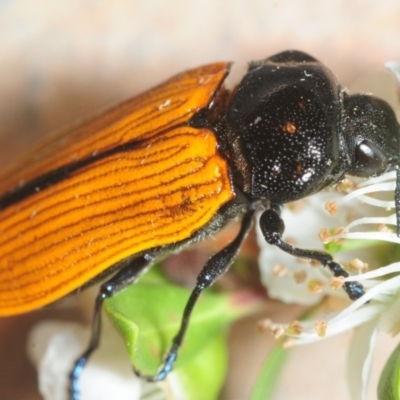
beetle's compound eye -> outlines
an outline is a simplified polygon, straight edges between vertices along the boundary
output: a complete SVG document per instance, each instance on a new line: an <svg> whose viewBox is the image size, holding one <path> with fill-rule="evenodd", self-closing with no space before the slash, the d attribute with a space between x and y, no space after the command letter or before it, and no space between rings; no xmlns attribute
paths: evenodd
<svg viewBox="0 0 400 400"><path fill-rule="evenodd" d="M363 177L368 177L381 174L388 170L394 169L399 165L400 151L400 128L393 110L391 106L383 100L370 95L361 94L344 97L344 133L350 164L346 171L348 174Z"/></svg>
<svg viewBox="0 0 400 400"><path fill-rule="evenodd" d="M364 177L372 176L380 173L384 171L387 164L387 160L385 156L379 148L372 143L367 140L365 140L355 147L355 162L357 166L356 171L357 176Z"/></svg>

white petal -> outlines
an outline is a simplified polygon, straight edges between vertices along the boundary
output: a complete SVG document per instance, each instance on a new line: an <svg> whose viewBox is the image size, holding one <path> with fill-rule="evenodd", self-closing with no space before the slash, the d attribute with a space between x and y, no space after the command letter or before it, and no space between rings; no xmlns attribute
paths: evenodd
<svg viewBox="0 0 400 400"><path fill-rule="evenodd" d="M312 321L302 322L303 330L301 334L293 336L296 345L302 345L311 343L317 341L324 340L362 325L372 320L377 324L377 317L381 314L384 309L384 306L380 304L369 304L361 307L362 303L355 302L343 311L339 313L334 317L330 319L326 317L327 323L327 327L325 337L320 337L314 327L314 323Z"/></svg>
<svg viewBox="0 0 400 400"><path fill-rule="evenodd" d="M348 356L347 375L349 389L352 400L366 400L367 396L368 382L372 364L372 360L377 338L377 320L373 320L355 330L350 346Z"/></svg>
<svg viewBox="0 0 400 400"><path fill-rule="evenodd" d="M262 282L267 289L269 296L287 303L295 303L309 306L318 303L327 292L339 296L344 296L344 291L340 290L333 291L329 287L330 272L322 267L311 267L308 262L301 261L273 246L267 244L258 226L256 230L260 251L259 263ZM305 199L305 207L299 212L293 212L286 206L281 214L285 224L285 230L284 239L294 239L300 248L311 249L324 249L318 235L321 228L329 228L333 226L345 225L346 217L346 207L343 206L338 215L332 217L325 209L325 203L329 200L337 200L343 196L335 192L323 192ZM311 279L320 281L324 283L324 287L321 293L311 293L308 288L308 283ZM288 270L287 275L282 277L275 276L273 267L282 263ZM306 280L301 283L295 283L294 274L300 271L306 273Z"/></svg>
<svg viewBox="0 0 400 400"><path fill-rule="evenodd" d="M399 313L400 305L400 296L398 291L397 295L394 300L389 303L385 311L381 316L379 322L379 329L384 332L394 335L398 334L400 331L400 317Z"/></svg>
<svg viewBox="0 0 400 400"><path fill-rule="evenodd" d="M37 325L30 334L28 349L31 357L38 366L39 378L39 389L45 400L67 400L68 375L75 360L87 346L89 338L89 329L79 324L74 323L56 322L47 321ZM134 374L124 346L121 340L113 330L104 327L101 346L93 355L84 370L80 380L83 400L106 400L114 398L130 400L140 399L141 393L141 382Z"/></svg>
<svg viewBox="0 0 400 400"><path fill-rule="evenodd" d="M391 61L393 62L389 62L385 63L385 67L389 69L392 73L394 73L396 77L399 81L400 83L400 63L395 61Z"/></svg>

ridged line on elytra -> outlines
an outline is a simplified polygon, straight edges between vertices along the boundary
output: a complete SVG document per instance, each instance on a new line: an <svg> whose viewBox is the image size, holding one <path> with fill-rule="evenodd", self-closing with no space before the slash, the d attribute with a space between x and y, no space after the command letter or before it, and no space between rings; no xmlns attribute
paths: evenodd
<svg viewBox="0 0 400 400"><path fill-rule="evenodd" d="M149 117L145 121L140 123L139 127L146 124L150 121L154 120L154 114L158 114L164 119L171 111L175 111L177 109L184 108L184 104L189 101L189 97L184 95L194 91L196 86L191 84L178 91L171 84L169 91L165 90L161 91L159 97L153 98L154 94L148 95L150 100L148 103L142 101L148 97L146 95L139 99L138 104L138 110L153 106L155 106L151 112L144 114L138 118L132 119L125 125L119 128L117 131L129 129L133 122L142 120L145 116ZM163 109L161 115L159 108L160 102L164 101L170 97L172 100L177 97L178 93L180 97L178 102L171 101L171 102L168 106ZM207 96L209 99L203 107L207 107L218 87L211 91ZM179 119L184 118L187 114L194 113L198 110L183 111L179 114ZM211 85L203 85L212 87L217 86L213 81ZM133 108L133 104L129 104L129 100L126 102L131 106L128 108ZM180 83L180 87L183 87L182 83ZM169 122L175 122L175 119Z"/></svg>
<svg viewBox="0 0 400 400"><path fill-rule="evenodd" d="M54 196L65 191L70 190L75 186L79 187L85 182L90 182L91 180L85 180L84 182L82 181L66 186L52 194ZM19 209L19 214L26 210L35 206L34 197L32 197L32 201L28 201L24 204L22 208ZM192 161L202 161L205 165L205 161L212 158L213 156L203 160L199 159L189 159L182 162L178 165L178 167ZM178 154L183 151L188 147L186 145L181 147L175 146L178 149L175 154ZM172 170L175 166L170 169L168 168L162 171L161 173L157 174L158 176ZM140 182L141 179L133 179L127 184L131 184L135 182ZM100 192L108 188L110 188L113 186L109 186L106 188L99 189ZM122 168L113 171L114 174L118 171L124 170ZM151 177L156 175L150 175L144 179L151 179ZM99 175L91 179L94 180L101 176ZM47 207L46 209L42 209L42 212L47 211ZM166 181L166 183L175 181L174 180L170 181ZM146 163L146 166L152 164L150 163ZM149 191L153 187L148 187ZM192 172L196 173L197 169ZM176 179L180 179L180 175L179 177ZM120 185L114 185L117 187ZM99 191L95 191L94 194ZM161 159L157 160L161 161ZM157 163L156 159L155 163Z"/></svg>
<svg viewBox="0 0 400 400"><path fill-rule="evenodd" d="M96 148L95 143L100 140L118 133L118 138L123 138L129 130L131 131L141 127L158 118L165 119L167 115L172 113L172 112L184 107L184 104L188 102L189 98L180 98L179 101L172 102L160 113L158 106L160 101L165 100L165 93L162 93L159 101L153 101L147 105L141 105L138 109L145 108L154 104L154 108L149 112L142 115L138 118L130 119L126 124L112 130L99 137L97 137L95 141L89 141L86 138L82 147L75 150L78 152L89 148L91 149ZM172 126L183 122L182 119L186 120L186 115L192 113L194 114L197 110L190 110L190 111L179 113L179 119L174 119L165 124L162 125L163 130ZM153 132L150 130L145 133L146 140L149 136L148 133ZM179 91L180 96L186 93L183 91ZM128 119L129 115L122 117L122 119ZM117 120L110 124L111 125L118 122ZM140 136L134 138L140 139L142 137ZM87 128L84 125L81 129ZM148 118L143 121L146 116ZM157 132L157 129L152 131ZM211 100L212 95L210 95Z"/></svg>
<svg viewBox="0 0 400 400"><path fill-rule="evenodd" d="M132 247L128 245L117 251L113 252L107 252L104 258L97 261L95 265L102 265L106 264L111 258L116 256L122 253L128 252ZM41 270L43 268L35 268L27 274L14 278L18 280L18 283L25 282L27 277L32 276L37 278L36 272ZM82 257L74 264L78 266L88 259L92 258L98 254L104 253L104 248L102 247L94 252L89 256ZM60 273L65 275L65 270L66 269L62 268L57 270L51 269L51 273L46 274L46 279L53 277L60 274ZM33 285L39 281L36 279L24 284L20 284L17 289L12 290L18 292L22 289ZM78 277L84 275L87 270L79 269L80 273L73 274L73 278L67 280L63 280L63 287L66 282L73 281ZM165 238L170 238L171 234L169 232L158 236L160 239ZM0 296L11 292L8 290L1 290ZM202 219L206 213L202 213L204 214L198 220ZM129 253L129 256L135 255L135 253ZM117 245L112 247L116 247L121 242L117 242ZM103 272L108 268L105 268L101 271ZM11 288L7 284L7 289ZM112 267L115 263L114 263L109 266ZM73 271L74 267L69 269ZM40 280L41 281L43 277L42 275ZM95 273L94 277L98 275ZM22 277L25 279L18 279Z"/></svg>
<svg viewBox="0 0 400 400"><path fill-rule="evenodd" d="M176 83L173 79L162 84L143 94L138 96L137 102L140 108L144 108L152 105L156 103L158 105L159 102L167 100L169 98L173 98L188 93L198 90L198 78L189 78L186 80L179 80L179 90L176 89ZM219 85L216 81L217 80L215 77L202 86L202 92L210 92L208 97L212 97L213 93L218 89ZM210 91L209 87L215 88ZM213 73L214 76L219 74ZM224 79L218 79L220 81Z"/></svg>
<svg viewBox="0 0 400 400"><path fill-rule="evenodd" d="M60 287L66 287L70 286L70 282L79 280L79 277L83 276L85 271L81 270L81 272L73 275L70 279L64 281L60 284L54 287L49 291L49 288L46 288L46 293L53 293L59 290ZM18 304L29 304L32 300L43 297L43 291L39 291L37 295L33 296L26 297L22 297L18 296L18 300L25 299L25 301L19 301ZM109 254L102 260L100 260L97 264L101 265L106 263L106 261L113 257L126 251L130 247L126 247L124 250ZM9 299L5 298L6 299L0 300L0 311L4 304L7 308L7 304L11 304L15 305L17 303L14 301L6 301ZM18 292L23 289L30 286L38 281L34 281L25 285L21 285L16 291ZM46 275L48 277L58 275L61 271L56 271L55 273ZM160 235L160 238L166 237L170 237L170 234L166 234L164 235ZM81 262L85 261L85 258L83 258L79 261ZM115 264L110 265L110 269L114 265L118 263L113 263ZM204 216L204 215L200 218L197 220L201 220ZM104 268L102 272L103 272L108 268ZM73 292L76 288L72 289ZM66 295L70 293L69 291ZM96 252L99 253L100 251Z"/></svg>
<svg viewBox="0 0 400 400"><path fill-rule="evenodd" d="M132 148L128 146L137 144L137 147L142 151L147 149L149 144L156 144L166 140L171 140L181 136L183 137L194 136L194 137L199 136L199 132L191 132L191 130L186 131L183 133L179 131L186 126L177 126L174 130L169 132L180 132L164 137L164 133L162 131L157 140L153 142L149 142L146 140L142 142L131 142L120 146L120 153L128 153L132 156ZM21 188L19 188L14 191L0 197L0 214L6 207L1 208L4 203L3 199L7 196L11 197L17 194L18 191L24 190L28 185L32 187L35 186L35 190L38 185L35 185L35 179L29 181ZM89 165L96 162L98 163L103 153L96 154L97 160L91 155L79 161L82 163L85 160L87 160ZM59 167L58 169L51 172L52 174L58 171L61 175L64 169L72 166L77 162L71 162L73 163L63 166ZM107 154L103 157L105 158L109 157L113 155L119 154L119 152L115 152L117 153L111 155ZM131 160L139 159L139 157L131 157ZM181 147L186 148L186 145ZM129 148L125 148L125 145Z"/></svg>
<svg viewBox="0 0 400 400"><path fill-rule="evenodd" d="M140 94L136 98L132 99L137 101L141 108L145 107L166 99L170 94L172 98L173 97L179 94L180 95L186 92L192 92L198 90L198 77L195 78L194 75L191 79L188 75L187 79L178 79L179 90L176 89L177 85L177 81L173 78L155 87L147 92ZM212 79L201 87L204 88L217 86L214 81L214 79ZM213 73L214 76L218 74ZM129 102L129 99L126 101Z"/></svg>
<svg viewBox="0 0 400 400"><path fill-rule="evenodd" d="M122 253L131 249L131 245L128 245L112 253L107 252L106 257L101 261L96 263L99 264L106 263L106 261L112 257ZM92 253L88 256L83 257L79 259L75 264L79 264L80 262L84 261L88 258L92 258L94 254L95 255L104 252L104 247L100 247L100 249ZM28 274L24 274L16 277L17 281L21 276L26 277L32 274L35 275L35 272L44 269L41 267L39 268L35 267L34 271L30 271ZM166 238L164 237L170 238L171 234L170 232L165 232L167 233L157 235L158 238ZM203 219L207 213L205 210L200 217L195 220L195 223ZM113 248L117 246L126 242L128 242L124 240L120 240L114 244ZM169 224L171 226L175 229L169 231L176 232L181 232L184 228L177 231L173 225ZM49 274L45 276L51 276L60 273L56 271L54 274ZM127 231L135 230L135 228L129 228ZM58 271L64 271L64 268L62 268ZM6 283L3 279L0 283ZM120 234L116 233L112 235L115 236ZM105 236L108 240L109 235ZM132 256L137 253L131 253ZM37 282L36 280L31 282ZM22 288L19 285L18 288Z"/></svg>
<svg viewBox="0 0 400 400"><path fill-rule="evenodd" d="M134 191L123 195L119 194L119 195L102 200L93 202L88 206L87 204L72 208L67 209L65 212L57 213L56 218L64 218L69 214L74 213L75 215L77 211L83 209L91 209L105 202L114 202L111 200L125 198L131 201L134 196ZM143 198L139 201L134 201L128 202L126 208L133 209L139 209L143 206L154 200L154 196L152 195L146 198ZM202 187L220 182L220 187L224 186L223 185L222 179L216 178L213 180L191 186L188 190L196 190L197 187ZM179 187L174 190L159 194L157 201L163 202L164 199L182 191L182 187ZM43 220L27 231L40 231L40 227L55 219L53 214L49 214L48 218ZM0 244L3 248L8 247L8 244L17 240L18 232L15 236L6 238L8 240L1 240L1 234L0 237ZM103 218L106 216L113 215L114 211L107 211L95 216L97 218ZM130 218L136 218L146 214L143 213L130 214ZM173 206L156 209L157 210L150 212L155 212L163 210L167 208L175 207L181 205L178 203ZM74 226L76 223L63 225L63 229L68 229ZM55 233L53 231L41 236L42 239L49 235ZM61 205L57 204L51 208L55 209ZM27 245L37 240L36 239L24 244ZM92 222L95 218L88 217ZM196 202L202 197L199 197L194 201ZM9 254L13 251L11 250L4 255ZM196 204L192 202L189 204ZM78 219L81 221L82 217Z"/></svg>
<svg viewBox="0 0 400 400"><path fill-rule="evenodd" d="M10 282L15 280L19 281L21 277L24 277L23 281L26 281L26 279L29 275L36 276L37 272L43 269L48 269L48 265L34 268L30 272L25 271L25 273L15 276L8 280L0 280L3 285ZM106 263L106 261L117 255L128 251L132 247L131 243L125 247L113 253L107 252L107 253L103 260L97 261L96 264L101 265ZM74 264L78 265L88 259L92 258L98 254L104 252L104 247L101 247L100 249L84 257L78 259ZM35 280L23 285L19 285L17 289L12 290L14 291L19 291L25 287L28 287L37 282L39 280ZM64 267L56 271L52 270L52 273L46 274L47 278L53 276L63 273ZM66 286L66 282L73 281L78 277L84 274L85 270L80 272L82 273L74 274L74 277L67 281L63 281L62 286ZM166 232L166 233L157 235L158 238L171 238L171 232ZM203 219L207 212L203 212L201 216L195 220L197 222ZM128 241L122 240L121 241L114 243L113 247L117 247L118 245ZM185 227L177 231L176 228L173 232L178 233L185 229ZM4 294L9 291L3 289L0 293ZM0 300L0 304L4 304L4 300ZM125 231L133 230L136 228L131 228ZM176 227L174 224L170 224L171 226ZM43 276L40 276L40 280L42 280ZM118 235L116 232L113 236ZM166 243L167 245L172 243ZM107 239L109 236L107 234ZM107 270L105 268L103 271ZM134 253L130 255L134 255Z"/></svg>
<svg viewBox="0 0 400 400"><path fill-rule="evenodd" d="M204 168L205 164L215 156L211 156L210 158L201 160L202 159L191 159L181 162L177 165L172 166L155 175L149 175L144 178L137 179L133 179L122 186L126 187L130 187L137 182L150 180L154 176L160 176L164 175L167 177L171 175L167 173L172 170L195 161L201 162L203 164L187 173L178 176L171 180L164 182L164 186L178 181L189 175L198 173L200 169ZM62 192L68 192L75 187L80 189L84 184L98 180L102 175L98 175L94 177L68 185L52 193L52 196L57 197L61 197ZM23 207L20 208L18 212L21 217L12 224L6 226L7 229L11 229L22 222L23 223L25 219L22 215L28 209L35 208L36 204L41 202L42 198L36 199L32 197L31 201L25 203ZM50 206L41 209L39 213L43 214L63 204L69 204L72 198L69 198L63 201L60 201ZM120 189L121 185L115 184L100 188L89 193L91 195L112 189L114 187ZM119 199L125 196L133 196L135 192L128 192L125 194L119 194L107 197L106 201L111 201L115 199ZM154 190L159 185L153 185L141 190L142 194L148 191ZM130 167L125 167L113 170L112 174L116 174L120 171L132 168ZM69 208L69 211L81 209L80 208ZM92 202L91 205L97 204L100 202ZM87 194L82 194L81 197L85 196ZM182 151L182 147L180 147L180 152ZM47 221L45 219L41 224ZM1 242L1 234L0 236L0 244ZM150 163L146 164L147 167Z"/></svg>
<svg viewBox="0 0 400 400"><path fill-rule="evenodd" d="M155 209L130 215L123 218L120 218L113 221L114 224L124 221L129 220L138 219L150 214L150 215L154 214L158 212L164 212L164 214L167 214L164 210L168 209L169 210L176 208L180 203L169 206ZM195 205L199 202L212 197L219 194L222 190L223 183L222 181L220 187L219 185L220 190L214 191L209 195L204 195L188 205ZM104 224L101 224L82 231L71 237L72 238L76 237L81 235L81 233L86 233L91 231L96 230L104 226ZM103 218L105 215L112 216L117 212L115 211L110 211L97 216L95 218ZM38 254L42 251L52 248L55 245L51 245L44 248L42 248L41 251L34 253L31 252L29 256L31 257ZM56 232L56 228L51 231L41 236L41 240L47 237L52 235ZM198 187L211 186L215 184L215 181L212 181L195 186ZM80 222L75 222L68 225L63 226L63 228L68 229L73 227ZM166 198L172 194L179 193L181 189L177 189L176 191L164 195L161 197ZM11 249L8 253L3 253L6 257L6 255L13 254L15 250ZM24 244L25 246L32 243L37 239ZM144 222L146 223L139 225L135 226L147 225L149 222ZM136 203L139 205L145 202L141 202ZM165 215L162 219L167 218L167 215ZM24 258L16 260L22 261ZM118 234L120 234L120 230Z"/></svg>
<svg viewBox="0 0 400 400"><path fill-rule="evenodd" d="M171 209L175 208L177 204L172 206L154 209L146 212L142 212L122 218L118 218L113 221L114 224L135 218L135 219L139 219L144 216L149 214L153 214L159 211L163 211L166 209ZM41 253L46 251L54 246L53 243L52 245L41 248L41 250L37 252L31 253L24 258L16 259L15 262L21 262L27 258L31 258ZM100 225L78 232L74 235L70 236L70 239L81 236L82 233L86 233L95 230L100 229L103 225ZM215 196L215 194L219 195L218 194L223 190L221 189L216 192L214 191L212 195L204 196L196 200L196 202L189 204L197 204L198 201L204 201L204 199L210 198ZM210 186L219 181L215 180L210 182L204 183L197 185L193 185L194 188L199 188L208 185ZM47 237L51 236L58 231L58 226L52 231L48 232L44 235L41 236L41 240ZM95 218L101 218L107 215L113 215L119 212L114 210L115 211L110 211L97 216ZM173 194L181 192L181 188L179 188L173 192L167 194L161 197L165 198ZM69 229L73 227L81 222L79 221L70 225L66 225L62 228ZM15 250L13 249L3 254L2 257L5 257L15 252ZM35 239L23 244L26 246L35 242ZM140 207L140 203L146 203L141 201L142 202L136 203ZM146 221L143 225L148 225L148 221ZM220 187L224 186L222 180ZM141 225L136 225L136 227L141 226ZM120 232L116 234L121 234L120 230ZM70 243L73 240L69 240Z"/></svg>
<svg viewBox="0 0 400 400"><path fill-rule="evenodd" d="M52 243L38 251L34 253L30 253L13 260L13 265L23 264L27 259L31 259L35 256L35 258L41 258L41 253L48 251L51 252L58 248L59 252L61 247L63 248L67 246L69 248L68 252L77 248L77 244L81 244L76 242L75 238L80 239L80 234L72 235L70 240L60 242L56 244ZM129 240L123 235L132 228L127 227L122 230L121 229L115 233L109 233L106 235L101 237L97 236L97 240L109 240L115 235L121 236L121 240ZM154 230L148 228L149 224L147 220L143 222L135 225L136 231L134 232L136 236L145 232L149 232ZM105 225L101 225L96 226L82 232L87 235L91 233L98 234ZM154 220L159 224L164 221L164 225L169 225L172 223L167 215ZM188 213L182 217L174 213L174 206L170 207L168 207L174 214L174 220L177 221L182 220L182 218L189 218L189 214L193 213ZM125 217L118 220L121 222L128 222L133 217ZM152 214L156 211L153 210L149 212L142 213L142 217L147 214ZM137 230L142 226L147 228L142 231ZM204 198L198 201L204 201ZM85 249L85 246L81 247Z"/></svg>
<svg viewBox="0 0 400 400"><path fill-rule="evenodd" d="M97 175L89 180L81 181L80 182L65 186L64 188L57 190L52 193L53 196L57 196L60 193L70 190L74 187L81 187L83 182L90 182L98 179L106 175ZM19 209L19 213L22 213L28 209L34 207L36 202L32 196L32 201L26 201ZM187 146L175 146L173 147L179 149L179 151L175 151L175 155L183 151L181 150L187 148ZM114 174L116 170L117 171L124 169L130 169L133 167L124 167L113 171ZM128 183L136 182L142 180L142 178L140 179L134 179ZM157 163L164 160L162 159L156 161L153 163ZM151 163L146 163L146 166L153 164ZM47 208L43 208L42 212L47 210ZM50 188L44 188L41 192ZM64 202L58 202L57 204L66 203ZM67 181L71 178L67 177L66 180ZM100 192L105 189L99 189ZM129 151L122 153L122 154L130 152ZM131 160L135 160L135 158L131 158ZM3 210L7 209L0 210L0 214ZM109 160L106 162L108 163L111 161ZM33 194L39 193L38 191ZM172 145L171 147L168 149L172 149ZM146 176L144 179L148 179ZM96 193L96 191L90 193ZM167 169L163 171L170 170ZM66 200L67 202L71 200ZM184 163L178 164L180 165ZM115 185L116 187L119 185ZM1 205L1 198L0 203ZM108 186L111 187L113 186Z"/></svg>
<svg viewBox="0 0 400 400"><path fill-rule="evenodd" d="M161 148L155 149L161 142L166 141L171 141L176 138L180 136L187 138L189 134L186 132L163 138L160 137L157 141L149 141L149 146L141 146L139 151L146 151L145 157L146 161L144 164L142 164L144 153L137 156L129 151L120 152L125 156L127 153L129 162L139 161L136 167L140 168L144 165L147 166L155 164L159 164L163 161L173 157L183 151L189 147L192 147L192 145L187 144L187 141L182 143L177 143L173 145L165 146ZM97 162L96 163L96 168L105 164L109 162L106 158ZM213 151L206 155L206 158L209 156L214 156L218 151ZM200 159L204 159L205 157L201 157L193 158L192 156L191 160ZM201 135L190 135L199 138ZM167 156L163 154L168 152L169 152ZM179 151L175 151L175 149L179 149ZM160 154L164 157L159 157ZM153 158L155 160L150 160Z"/></svg>
<svg viewBox="0 0 400 400"><path fill-rule="evenodd" d="M127 115L121 119L129 119L123 126L120 125L111 130L104 129L104 135L96 137L96 135L92 135L94 140L90 141L87 139L84 140L83 146L75 148L75 152L85 151L90 152L96 148L96 143L109 137L110 136L114 136L123 142L132 140L132 134L128 134L131 132L139 129L143 126L156 119L154 114L159 114L159 110L154 109L139 118L130 119ZM141 135L133 136L134 140L147 140L151 138L151 134L159 132L160 128L164 131L169 130L176 125L180 124L184 121L179 121L189 113L183 113L179 117L179 119L173 119L166 124L164 124L160 127L152 130L146 130L146 132ZM179 107L172 108L171 106L168 107L168 111L165 111L157 117L164 119L170 112L180 108L185 102L179 101ZM148 117L146 120L142 121L144 117ZM128 139L123 137L128 135Z"/></svg>
<svg viewBox="0 0 400 400"><path fill-rule="evenodd" d="M128 152L138 147L143 147L148 144L148 140L146 138L145 140L128 142L99 153L95 155L91 155L83 159L58 168L28 182L21 188L17 189L13 192L3 195L0 199L0 212L12 204L23 200L31 195L36 193L36 188L46 189L57 183L67 179L69 175L101 159L120 153ZM182 127L177 126L174 130Z"/></svg>
<svg viewBox="0 0 400 400"><path fill-rule="evenodd" d="M91 154L93 150L89 151L86 150L96 148L96 142L99 142L103 138L107 136L114 136L112 135L118 132L120 137L125 135L128 130L135 130L131 128L137 128L138 126L134 124L135 120L126 123L125 132L120 130L125 128L123 127L119 127L110 132L107 132L107 135L96 137L96 135L93 136L96 140L89 142L86 139L83 147L74 149L74 152L86 152L88 153L84 159L62 166L53 171L50 171L43 175L42 174L42 179L47 179L45 177L74 164L82 162L86 160L96 159L99 155L112 152L116 149L120 148L124 146L129 146L133 143L144 141L148 141L163 134L185 126L184 122L174 119L163 125L161 130L157 128L153 130L147 130L145 135L140 135L131 140L129 140L125 143L110 147L109 149L103 150L94 156ZM11 196L16 192L13 192L9 195L7 194L0 197L0 211L8 206L8 202L5 207L3 197ZM50 170L53 160L50 160L47 166ZM42 168L47 165L45 163L40 167ZM32 180L24 185L25 188ZM18 192L19 188L15 191ZM39 177L35 179L41 179Z"/></svg>
<svg viewBox="0 0 400 400"><path fill-rule="evenodd" d="M159 111L159 105L170 97L171 98L178 97L176 96L184 97L184 95L191 94L198 86L196 82L191 83L189 78L188 82L184 81L179 82L180 89L177 92L176 87L173 81L156 87L148 93L141 94L137 97L132 99L128 99L121 103L110 108L109 111L110 115L123 113L129 110L129 113L132 113L132 109L140 110L149 107L154 106L154 111ZM212 98L213 94L217 89L215 82L212 79L209 84L204 85L205 88L210 87L216 87L214 90L210 90L209 93L206 97ZM101 115L96 118L96 122L107 120L107 113L103 116ZM186 96L185 101L188 101L188 96Z"/></svg>
<svg viewBox="0 0 400 400"><path fill-rule="evenodd" d="M155 112L159 110L156 106L160 101L164 100L169 91L165 90L160 91L158 86L155 91L160 93L158 97L154 101L154 95L153 97L148 94L139 96L135 101L127 100L125 104L123 103L115 107L110 110L113 114L119 111L118 110L126 108L131 109L136 102L138 105L138 110L140 105L142 102L142 106L139 108L143 108L143 103L143 99L148 98L151 100L147 103L144 106L148 106L155 105ZM104 120L108 121L107 115L102 118L101 116L97 116L94 120L90 120L80 126L77 126L76 130L79 130L82 136L85 131L89 131L90 135L92 133L93 123L96 123L96 125L102 125L98 123ZM196 88L197 84L197 78L195 83L189 83L185 85L180 81L180 87L184 89L177 92L181 95L185 94L185 92L192 92ZM85 140L84 147L76 150L77 151L82 151L82 149L86 149L87 147L94 148L91 145L106 138L106 135L109 136L111 135L108 133L96 138L95 142L88 142L86 137ZM212 98L214 93L220 85L215 85L214 80L211 80L209 84L202 85L205 87L211 86L215 89L211 90L207 97ZM178 120L176 119L169 122L175 123L179 123L180 121L187 113L183 113ZM171 85L172 94L178 95L177 94L176 90L171 83L168 84ZM53 144L56 142L52 140L48 143ZM167 124L169 125L164 125L164 128L171 125L171 123ZM68 132L65 132L63 137L66 137ZM109 123L111 124L117 122L115 120ZM213 72L210 74L214 75L217 73ZM170 106L168 111L171 110ZM152 132L148 131L147 133ZM51 165L48 166L51 168ZM185 101L187 102L187 98Z"/></svg>

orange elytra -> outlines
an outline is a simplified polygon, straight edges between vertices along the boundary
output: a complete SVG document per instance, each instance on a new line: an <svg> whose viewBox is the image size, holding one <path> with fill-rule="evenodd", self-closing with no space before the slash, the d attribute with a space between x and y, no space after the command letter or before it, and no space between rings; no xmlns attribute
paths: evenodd
<svg viewBox="0 0 400 400"><path fill-rule="evenodd" d="M218 152L216 135L209 129L197 129L187 125L187 121L197 112L208 105L228 71L228 64L220 63L199 68L180 75L141 96L117 106L104 114L36 149L0 179L0 191L3 195L0 214L0 315L10 315L26 312L50 303L76 290L123 259L153 247L169 245L186 239L210 220L225 203L234 197L226 162Z"/></svg>

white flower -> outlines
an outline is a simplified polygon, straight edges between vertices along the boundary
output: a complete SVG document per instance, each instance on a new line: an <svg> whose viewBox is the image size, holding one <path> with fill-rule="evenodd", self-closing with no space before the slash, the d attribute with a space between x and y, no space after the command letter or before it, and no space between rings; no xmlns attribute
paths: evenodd
<svg viewBox="0 0 400 400"><path fill-rule="evenodd" d="M397 335L400 330L400 261L344 279L348 281L357 281L363 284L366 289L366 294L339 312L319 320L296 321L284 326L272 323L266 325L278 337L284 337L289 346L311 343L356 328L348 356L347 374L348 384L352 400L364 400L367 396L367 388L377 336L379 331ZM320 193L306 200L308 206L297 215L286 207L282 215L285 222L287 232L296 236L296 247L322 249L317 236L318 229L322 226L331 226L328 215L323 209L327 198L336 200L342 213L335 219L335 224L346 225L345 229L331 236L334 240L349 239L377 241L400 244L400 239L396 234L396 214L387 212L396 208L393 200L396 172L394 171L358 184L358 189L339 199L331 193ZM317 270L309 265L301 264L296 260L267 244L259 231L258 234L261 250L259 262L262 278L270 296L285 302L307 305L318 304L326 294L340 296L343 291L333 291L329 288L327 271L322 271L322 266ZM368 216L360 217L347 224L344 223L344 215L351 210ZM320 293L310 293L308 282L321 279ZM400 81L400 63L387 63L386 65ZM294 276L299 269L305 270L304 281L300 284L295 281ZM283 259L284 267L274 269L275 265L281 264ZM383 197L388 193L391 200ZM354 201L360 202L354 207ZM342 257L339 261L343 263Z"/></svg>
<svg viewBox="0 0 400 400"><path fill-rule="evenodd" d="M376 338L379 330L396 335L400 330L400 261L392 264L347 278L344 281L357 281L363 284L366 289L366 294L340 312L318 321L314 320L307 320L285 326L279 330L276 324L271 324L271 330L285 336L288 344L293 345L308 344L356 328L349 356L347 376L352 399L365 399L367 384L371 367ZM259 239L262 249L260 257L261 272L264 279L269 279L268 293L282 300L308 305L317 303L328 294L342 297L343 290L329 290L328 279L325 272L319 272L310 266L297 264L296 260L287 262L288 271L293 264L297 268L307 269L307 279L314 279L318 274L318 279L323 279L322 293L315 295L308 290L307 280L301 284L296 284L290 271L284 278L275 276L271 271L275 256L281 258L282 254L271 255L271 246L265 244ZM371 217L362 217L348 224L343 231L331 237L335 239L345 239L378 240L400 244L400 240L394 232L388 229L380 232L371 230L371 226L396 225L395 214ZM392 172L359 184L359 188L338 201L339 210L349 209L347 203L356 200L366 204L358 205L357 209L368 207L394 208L394 201L379 200L375 197L368 197L368 193L393 193L395 174ZM297 230L301 229L298 246L310 246L308 239L310 230L316 232L316 226L326 221L321 208L326 197L333 198L332 194L325 193L308 199L308 209L296 216L290 210L286 210L282 216L290 222L286 225L290 227L300 220ZM312 248L316 243L318 239L314 238Z"/></svg>
<svg viewBox="0 0 400 400"><path fill-rule="evenodd" d="M337 296L345 297L347 295L341 290L334 290L330 288L329 282L332 275L330 271L320 266L312 267L308 261L295 258L276 247L267 244L259 228L257 226L257 238L261 250L259 260L262 283L267 287L269 296L285 303L294 303L308 306L319 303L326 294L333 294ZM285 207L282 214L286 229L283 238L297 247L316 250L323 250L323 245L319 237L319 233L322 227L330 227L334 224L341 226L346 225L347 212L350 208L342 207L341 212L333 218L324 208L327 201L338 201L343 196L336 192L323 192L299 201L293 208ZM351 254L340 260L350 262Z"/></svg>
<svg viewBox="0 0 400 400"><path fill-rule="evenodd" d="M93 354L83 372L80 381L82 399L89 400L107 400L111 399L128 400L138 400L146 398L148 400L163 400L168 398L167 389L174 394L175 398L184 398L173 372L169 374L168 379L160 384L146 383L134 375L131 363L123 343L118 335L105 317L103 323L101 346ZM82 324L77 323L54 321L46 321L36 325L31 332L28 344L28 353L33 361L37 366L39 379L39 390L45 400L68 400L68 376L74 363L87 347L90 335L90 327Z"/></svg>

